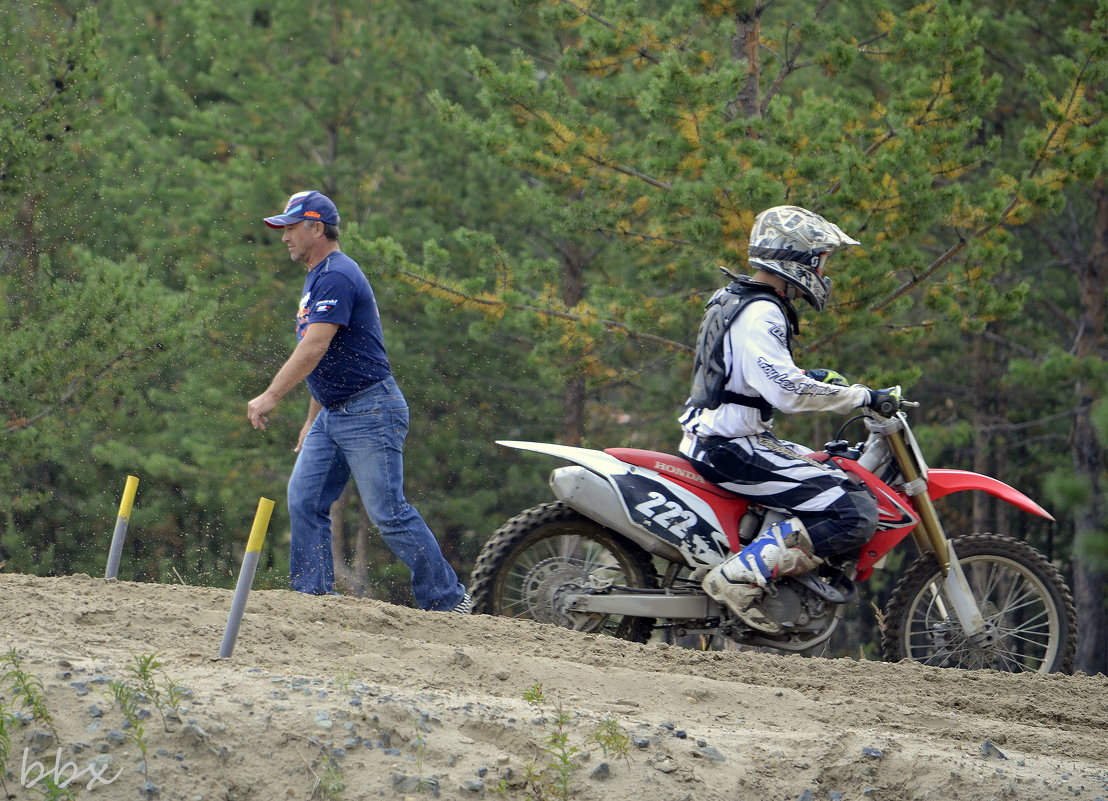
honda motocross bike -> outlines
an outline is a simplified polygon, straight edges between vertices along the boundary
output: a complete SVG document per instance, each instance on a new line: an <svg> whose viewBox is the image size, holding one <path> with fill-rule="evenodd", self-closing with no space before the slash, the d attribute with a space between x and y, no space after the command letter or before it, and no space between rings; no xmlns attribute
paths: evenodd
<svg viewBox="0 0 1108 801"><path fill-rule="evenodd" d="M706 572L785 515L739 497L705 480L685 458L647 450L616 447L602 451L534 442L500 441L499 445L549 455L573 463L554 470L549 481L557 501L534 507L512 518L492 535L477 558L470 583L475 612L524 618L581 631L603 633L636 642L647 642L657 624L675 636L720 635L741 644L792 652L808 651L828 641L858 593L856 587L884 565L889 552L910 537L919 552L898 580L880 621L882 657L889 661L908 659L932 666L1042 672L1071 671L1077 629L1072 596L1056 568L1028 544L1000 534L981 533L949 538L932 502L951 493L978 489L1027 512L1053 521L1052 515L1027 496L995 478L960 470L928 468L903 408L919 405L908 402L889 417L864 409L867 440L852 446L840 436L811 458L831 462L866 486L879 503L879 521L874 535L857 553L831 558L811 573L771 581L759 608L784 628L775 636L749 628L703 591L701 581Z"/></svg>

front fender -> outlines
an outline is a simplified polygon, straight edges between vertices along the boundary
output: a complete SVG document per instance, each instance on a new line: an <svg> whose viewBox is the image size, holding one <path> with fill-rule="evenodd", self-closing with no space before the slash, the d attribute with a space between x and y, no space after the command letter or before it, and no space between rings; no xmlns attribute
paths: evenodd
<svg viewBox="0 0 1108 801"><path fill-rule="evenodd" d="M932 499L937 499L952 493L969 490L981 490L1001 499L1025 511L1053 521L1053 516L1033 500L1018 490L1003 482L985 475L969 471L949 469L932 469L927 472L929 492Z"/></svg>

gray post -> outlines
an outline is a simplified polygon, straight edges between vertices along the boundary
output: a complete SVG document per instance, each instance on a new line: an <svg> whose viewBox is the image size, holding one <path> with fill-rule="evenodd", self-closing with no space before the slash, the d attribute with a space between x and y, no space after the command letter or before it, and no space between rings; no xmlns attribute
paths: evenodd
<svg viewBox="0 0 1108 801"><path fill-rule="evenodd" d="M222 658L228 658L232 655L233 651L260 555L260 551L247 551L244 557L231 607L227 624L218 655Z"/></svg>
<svg viewBox="0 0 1108 801"><path fill-rule="evenodd" d="M264 497L260 499L244 556L219 654L220 658L229 658L233 651L260 555L266 532L275 502Z"/></svg>
<svg viewBox="0 0 1108 801"><path fill-rule="evenodd" d="M128 476L126 481L125 488L121 501L114 530L104 577L107 581L117 579L123 547L139 479L134 476Z"/></svg>

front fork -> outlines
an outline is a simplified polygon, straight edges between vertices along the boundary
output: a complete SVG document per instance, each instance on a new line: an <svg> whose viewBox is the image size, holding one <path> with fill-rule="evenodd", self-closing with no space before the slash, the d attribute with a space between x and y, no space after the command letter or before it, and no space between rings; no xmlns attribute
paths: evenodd
<svg viewBox="0 0 1108 801"><path fill-rule="evenodd" d="M929 494L926 481L916 463L905 440L904 432L902 428L887 433L886 439L905 480L905 491L911 497L921 522L911 533L919 551L933 553L945 578L941 593L936 593L934 601L940 613L947 619L956 617L965 636L978 646L988 646L995 638L995 631L984 619L951 541L946 535ZM950 606L954 611L954 615L950 615Z"/></svg>

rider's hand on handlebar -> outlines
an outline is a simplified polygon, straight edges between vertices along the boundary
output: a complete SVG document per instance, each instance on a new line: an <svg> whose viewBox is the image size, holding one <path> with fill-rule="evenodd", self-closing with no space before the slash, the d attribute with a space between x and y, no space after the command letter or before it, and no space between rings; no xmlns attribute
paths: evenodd
<svg viewBox="0 0 1108 801"><path fill-rule="evenodd" d="M865 406L883 416L890 417L900 409L902 402L901 389L899 385L894 387L878 390L869 389L870 397Z"/></svg>
<svg viewBox="0 0 1108 801"><path fill-rule="evenodd" d="M807 376L817 381L831 385L845 387L850 386L843 375L834 370L823 368L817 368L804 371Z"/></svg>

